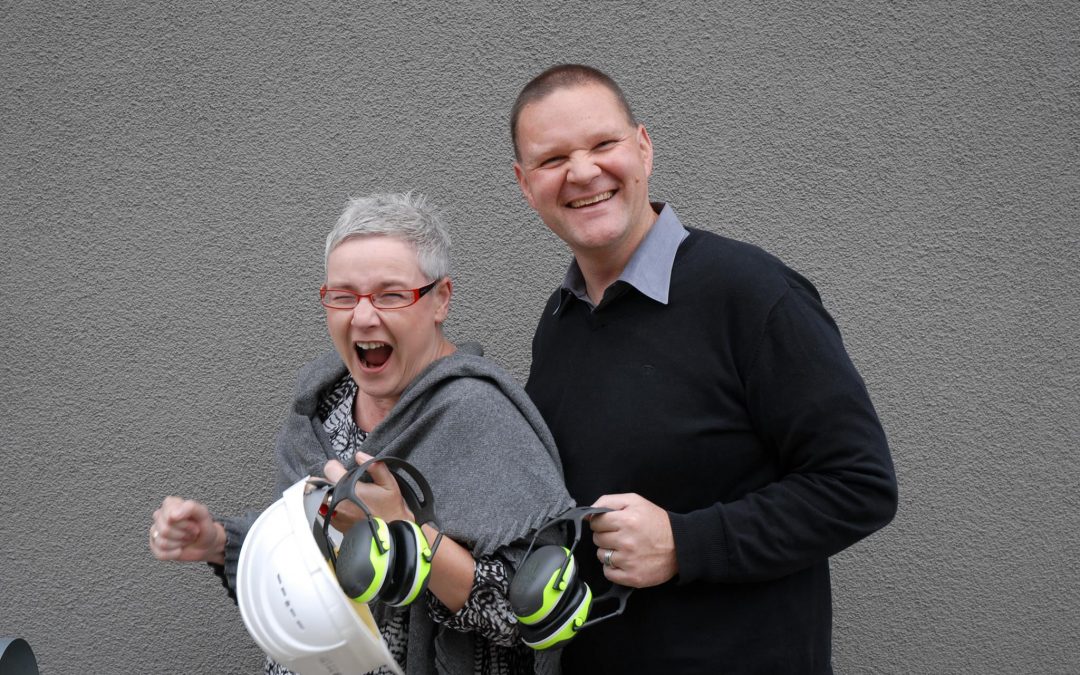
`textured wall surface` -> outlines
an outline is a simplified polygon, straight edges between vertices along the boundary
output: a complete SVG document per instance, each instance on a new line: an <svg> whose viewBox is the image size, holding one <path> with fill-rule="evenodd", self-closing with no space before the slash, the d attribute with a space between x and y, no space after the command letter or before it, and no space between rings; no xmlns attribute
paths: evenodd
<svg viewBox="0 0 1080 675"><path fill-rule="evenodd" d="M513 179L505 117L526 79L552 63L580 60L604 68L622 83L657 147L652 196L674 203L685 223L757 243L815 281L870 389L893 446L902 504L894 524L833 559L837 672L1063 673L1080 671L1080 365L1080 156L1080 2L710 2L706 0L593 3L292 3L34 2L0 1L0 555L0 634L27 638L45 673L254 673L262 662L235 609L204 566L154 562L145 542L151 514L165 493L197 497L222 513L271 502L271 444L298 366L329 346L315 292L321 281L321 242L348 195L413 188L431 195L453 222L456 291L450 337L483 341L491 355L523 380L534 318L561 275L569 254L528 209Z"/></svg>

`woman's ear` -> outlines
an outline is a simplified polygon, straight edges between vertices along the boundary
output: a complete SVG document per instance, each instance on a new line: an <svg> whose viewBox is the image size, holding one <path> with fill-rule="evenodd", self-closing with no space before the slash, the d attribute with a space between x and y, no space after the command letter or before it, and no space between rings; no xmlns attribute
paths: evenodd
<svg viewBox="0 0 1080 675"><path fill-rule="evenodd" d="M452 281L448 276L432 290L436 304L435 315L435 320L437 324L443 323L446 319L448 315L450 303L453 292L453 286Z"/></svg>

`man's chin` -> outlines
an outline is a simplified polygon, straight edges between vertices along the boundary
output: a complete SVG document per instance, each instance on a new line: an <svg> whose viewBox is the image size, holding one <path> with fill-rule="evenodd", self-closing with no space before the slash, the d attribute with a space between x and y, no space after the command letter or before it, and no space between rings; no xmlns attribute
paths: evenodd
<svg viewBox="0 0 1080 675"><path fill-rule="evenodd" d="M571 248L578 249L585 251L592 250L601 251L608 250L616 246L624 239L628 228L618 223L607 221L591 223L586 228L578 228L573 238L575 243L570 243Z"/></svg>

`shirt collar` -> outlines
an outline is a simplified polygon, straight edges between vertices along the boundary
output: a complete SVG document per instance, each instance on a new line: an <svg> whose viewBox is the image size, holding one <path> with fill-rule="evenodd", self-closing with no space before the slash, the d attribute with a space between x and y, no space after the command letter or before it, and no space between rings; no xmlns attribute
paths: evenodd
<svg viewBox="0 0 1080 675"><path fill-rule="evenodd" d="M608 292L621 283L630 285L644 295L664 305L668 304L671 274L677 249L689 233L681 223L670 204L655 201L651 206L659 211L659 216L631 257L625 268ZM572 260L561 285L562 297L556 315L563 305L568 293L592 307L592 303L588 296L583 276L576 260Z"/></svg>

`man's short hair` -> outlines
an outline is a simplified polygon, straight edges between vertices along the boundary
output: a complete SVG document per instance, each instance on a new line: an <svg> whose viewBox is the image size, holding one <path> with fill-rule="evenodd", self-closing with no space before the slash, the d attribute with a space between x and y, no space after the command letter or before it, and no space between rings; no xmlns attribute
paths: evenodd
<svg viewBox="0 0 1080 675"><path fill-rule="evenodd" d="M324 264L328 262L330 253L340 244L352 238L379 235L398 238L408 243L415 249L420 270L431 280L437 280L450 274L450 240L445 223L439 213L429 206L425 196L411 193L378 194L350 199L326 240Z"/></svg>
<svg viewBox="0 0 1080 675"><path fill-rule="evenodd" d="M520 115L525 106L543 99L553 92L561 89L592 84L597 84L605 87L614 93L629 123L636 126L637 122L622 90L614 80L598 69L580 64L561 64L548 68L525 85L518 96L511 110L510 123L511 138L516 159L520 159L517 138L517 126Z"/></svg>

